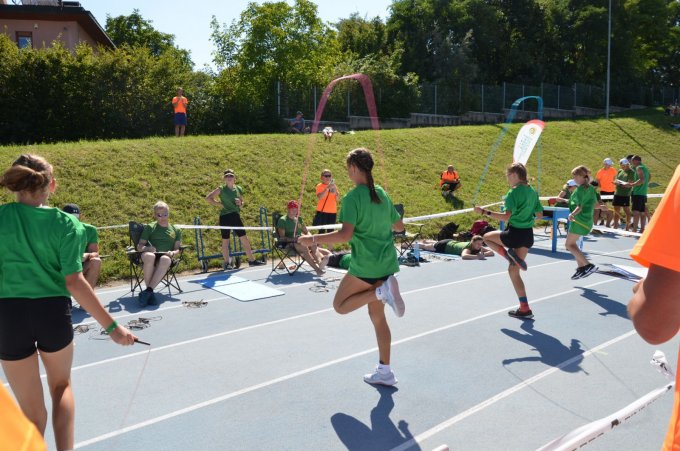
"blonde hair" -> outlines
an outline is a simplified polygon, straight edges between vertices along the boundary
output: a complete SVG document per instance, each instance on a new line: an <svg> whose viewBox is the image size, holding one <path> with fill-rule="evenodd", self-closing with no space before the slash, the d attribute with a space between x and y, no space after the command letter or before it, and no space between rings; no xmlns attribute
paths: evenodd
<svg viewBox="0 0 680 451"><path fill-rule="evenodd" d="M153 213L155 213L159 210L164 209L168 211L169 213L169 206L164 202L159 200L159 201L156 202L153 207Z"/></svg>
<svg viewBox="0 0 680 451"><path fill-rule="evenodd" d="M30 154L22 154L15 160L10 168L4 173L0 179L0 186L5 187L13 192L27 191L33 193L40 191L46 190L53 178L53 167L42 157Z"/></svg>
<svg viewBox="0 0 680 451"><path fill-rule="evenodd" d="M572 176L581 176L585 178L585 182L584 185L589 185L590 183L590 175L591 171L585 166L581 165L576 167L571 171Z"/></svg>

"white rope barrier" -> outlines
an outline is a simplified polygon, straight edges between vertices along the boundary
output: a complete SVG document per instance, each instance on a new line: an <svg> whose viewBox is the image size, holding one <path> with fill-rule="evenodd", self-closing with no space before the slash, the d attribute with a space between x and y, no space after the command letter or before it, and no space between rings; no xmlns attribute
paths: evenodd
<svg viewBox="0 0 680 451"><path fill-rule="evenodd" d="M576 450L589 443L628 420L658 399L664 394L672 390L675 384L673 381L664 386L656 389L650 392L616 412L610 415L580 427L554 440L540 448L536 451L569 451ZM655 366L663 374L670 379L674 377L663 352L657 350L654 355L650 363Z"/></svg>

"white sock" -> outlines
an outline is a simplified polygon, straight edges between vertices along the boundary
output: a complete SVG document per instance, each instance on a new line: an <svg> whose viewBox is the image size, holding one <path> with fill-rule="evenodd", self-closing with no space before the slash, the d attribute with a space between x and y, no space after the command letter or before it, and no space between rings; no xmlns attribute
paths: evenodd
<svg viewBox="0 0 680 451"><path fill-rule="evenodd" d="M377 298L382 301L386 301L387 297L387 288L385 284L383 284L375 289L375 293Z"/></svg>
<svg viewBox="0 0 680 451"><path fill-rule="evenodd" d="M377 371L383 374L387 374L391 372L391 369L389 364L385 365L386 364L379 364L377 369L379 370Z"/></svg>

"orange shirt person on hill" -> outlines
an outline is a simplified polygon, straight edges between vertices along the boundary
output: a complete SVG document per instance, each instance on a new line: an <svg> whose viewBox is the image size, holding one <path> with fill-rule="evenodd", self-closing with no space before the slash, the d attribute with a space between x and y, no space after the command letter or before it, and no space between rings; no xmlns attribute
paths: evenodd
<svg viewBox="0 0 680 451"><path fill-rule="evenodd" d="M601 196L613 196L615 192L615 182L616 176L618 171L613 167L613 162L610 158L606 158L603 162L603 167L597 172L595 177L599 184L600 188L600 192ZM611 202L612 198L607 200L604 200L604 202Z"/></svg>
<svg viewBox="0 0 680 451"><path fill-rule="evenodd" d="M172 102L174 113L175 134L178 137L184 136L185 131L187 123L187 117L186 112L188 101L186 97L183 96L184 92L182 88L177 88L177 96L173 97Z"/></svg>
<svg viewBox="0 0 680 451"><path fill-rule="evenodd" d="M321 183L317 184L316 188L317 204L316 213L312 225L317 226L335 224L337 217L337 203L339 192L333 180L331 171L325 168L321 173ZM320 228L319 233L327 233L332 231L331 229L325 230Z"/></svg>
<svg viewBox="0 0 680 451"><path fill-rule="evenodd" d="M667 341L674 337L680 328L680 247L672 244L673 237L677 235L677 225L680 220L680 166L678 166L670 183L651 221L632 251L631 257L644 266L649 267L648 275L633 288L634 294L628 305L628 312L636 330L643 339L652 344L659 344ZM673 411L665 441L662 450L676 450L680 448L680 372L676 372L675 398Z"/></svg>

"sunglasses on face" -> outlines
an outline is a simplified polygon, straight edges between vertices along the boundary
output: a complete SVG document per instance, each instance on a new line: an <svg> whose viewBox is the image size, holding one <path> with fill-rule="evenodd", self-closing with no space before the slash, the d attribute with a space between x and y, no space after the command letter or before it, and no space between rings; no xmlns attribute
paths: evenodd
<svg viewBox="0 0 680 451"><path fill-rule="evenodd" d="M329 174L322 174L323 177L330 177L333 175Z"/></svg>
<svg viewBox="0 0 680 451"><path fill-rule="evenodd" d="M163 213L165 214L159 213L158 213L154 216L159 217L168 217L169 215L169 213Z"/></svg>

